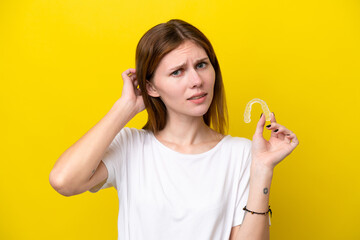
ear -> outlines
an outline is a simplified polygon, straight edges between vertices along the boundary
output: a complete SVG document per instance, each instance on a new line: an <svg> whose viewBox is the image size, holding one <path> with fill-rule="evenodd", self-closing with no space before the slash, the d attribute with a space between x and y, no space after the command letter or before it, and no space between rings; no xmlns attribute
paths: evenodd
<svg viewBox="0 0 360 240"><path fill-rule="evenodd" d="M158 92L157 92L155 87L150 81L146 80L146 87L148 95L149 95L153 97L158 97L160 96Z"/></svg>

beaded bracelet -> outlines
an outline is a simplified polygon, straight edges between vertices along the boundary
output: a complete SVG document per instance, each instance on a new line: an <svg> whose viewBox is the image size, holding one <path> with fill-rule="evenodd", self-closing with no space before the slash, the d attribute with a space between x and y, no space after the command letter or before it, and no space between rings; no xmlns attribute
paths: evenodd
<svg viewBox="0 0 360 240"><path fill-rule="evenodd" d="M255 212L247 209L246 206L242 209L248 212L252 212L250 213L255 214L266 215L269 211L270 213L270 217L272 217L272 212L270 208L270 204L269 206L269 210L267 212L261 213Z"/></svg>

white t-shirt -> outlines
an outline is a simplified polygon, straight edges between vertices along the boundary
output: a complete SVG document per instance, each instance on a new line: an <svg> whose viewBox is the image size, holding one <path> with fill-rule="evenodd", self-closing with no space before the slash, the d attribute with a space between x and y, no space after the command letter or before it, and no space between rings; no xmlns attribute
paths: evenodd
<svg viewBox="0 0 360 240"><path fill-rule="evenodd" d="M151 131L125 127L116 136L106 151L102 160L108 171L108 178L106 183L98 190L114 186L118 193L119 204L118 225L118 240L191 240L229 239L231 228L242 223L245 213L243 209L248 200L251 157L251 140L246 138L226 136L213 148L203 153L197 154L185 154L174 151L157 140Z"/></svg>

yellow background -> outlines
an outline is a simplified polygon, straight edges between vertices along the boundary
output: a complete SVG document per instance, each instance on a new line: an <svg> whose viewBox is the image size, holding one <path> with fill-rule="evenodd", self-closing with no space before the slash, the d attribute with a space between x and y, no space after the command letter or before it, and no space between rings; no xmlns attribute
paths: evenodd
<svg viewBox="0 0 360 240"><path fill-rule="evenodd" d="M253 105L251 124L244 124L243 113L247 102L254 98L265 100L278 121L296 134L300 142L298 147L276 167L270 194L270 204L273 211L271 239L360 239L359 140L360 48L360 2L356 0L250 1L160 1L93 1L46 1L35 0L31 1L0 1L1 156L0 177L0 239L117 239L118 200L115 188L102 190L95 194L88 192L71 197L65 197L57 193L49 184L49 174L58 157L102 118L121 95L122 82L121 73L131 67L135 67L135 49L140 38L149 28L173 18L180 18L198 27L212 42L219 60L224 79L230 116L230 134L251 139L261 112L260 104ZM147 118L143 111L126 126L141 128Z"/></svg>

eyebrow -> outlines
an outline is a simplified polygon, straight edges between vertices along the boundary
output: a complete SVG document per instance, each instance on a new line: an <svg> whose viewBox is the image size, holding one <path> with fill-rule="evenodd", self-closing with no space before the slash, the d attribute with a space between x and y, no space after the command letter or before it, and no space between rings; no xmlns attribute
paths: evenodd
<svg viewBox="0 0 360 240"><path fill-rule="evenodd" d="M177 69L182 68L186 66L186 63L183 63L183 64L170 68L169 71L172 71ZM208 57L204 57L206 58L202 58L195 61L197 62L194 63L198 64L198 63L208 59Z"/></svg>

